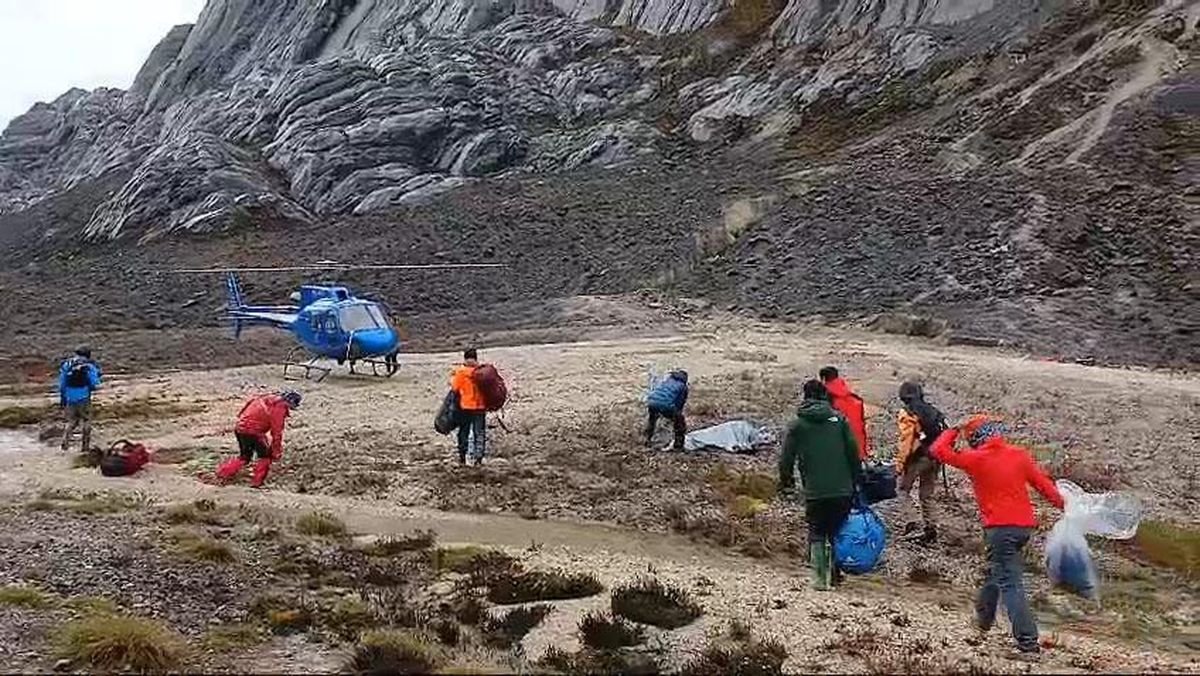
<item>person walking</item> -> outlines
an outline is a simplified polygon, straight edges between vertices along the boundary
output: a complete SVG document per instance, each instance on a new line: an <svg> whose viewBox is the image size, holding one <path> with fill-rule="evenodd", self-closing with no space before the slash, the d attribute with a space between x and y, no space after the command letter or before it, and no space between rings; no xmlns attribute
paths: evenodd
<svg viewBox="0 0 1200 676"><path fill-rule="evenodd" d="M975 621L978 628L986 633L994 625L999 602L1003 602L1019 653L1032 658L1040 652L1038 628L1028 603L1023 582L1023 550L1038 523L1028 489L1030 485L1061 511L1064 506L1064 499L1051 479L1037 466L1028 450L1011 444L1005 439L1006 429L1002 422L984 415L975 415L959 427L944 431L931 446L930 453L936 460L964 471L971 480L982 518L988 565L987 577L977 596L975 607ZM959 437L967 439L969 449L957 453L955 445Z"/></svg>
<svg viewBox="0 0 1200 676"><path fill-rule="evenodd" d="M285 391L280 393L258 396L249 400L240 411L234 431L239 448L239 454L222 463L216 471L216 478L223 483L228 483L249 463L257 457L252 473L250 487L261 488L274 461L281 458L283 450L283 434L286 421L292 411L300 406L303 397L296 391Z"/></svg>
<svg viewBox="0 0 1200 676"><path fill-rule="evenodd" d="M688 374L682 370L676 370L669 373L665 379L650 391L647 397L648 421L645 430L645 442L647 447L651 446L659 419L666 418L672 421L674 438L672 450L683 451L685 447L685 439L687 432L687 426L684 410L689 395Z"/></svg>
<svg viewBox="0 0 1200 676"><path fill-rule="evenodd" d="M90 347L81 345L75 352L73 356L61 363L59 373L59 382L60 406L65 410L66 426L61 442L61 450L65 452L69 449L72 436L78 429L81 436L81 452L88 453L91 449L92 417L92 395L101 385L101 369L93 359Z"/></svg>
<svg viewBox="0 0 1200 676"><path fill-rule="evenodd" d="M911 519L904 527L903 536L912 536L920 531L919 542L932 545L937 539L934 496L938 473L942 465L929 454L930 446L946 428L945 419L941 411L926 401L922 386L918 383L910 381L900 385L899 396L903 406L897 417L899 437L895 460L897 473L900 477L899 488L902 497L901 514L912 514L911 490L917 486L921 523Z"/></svg>
<svg viewBox="0 0 1200 676"><path fill-rule="evenodd" d="M472 464L477 465L482 464L486 451L486 426L487 404L474 375L480 364L477 349L468 347L463 354L463 363L453 371L449 385L459 396L459 424L457 432L457 446L459 461L462 465Z"/></svg>
<svg viewBox="0 0 1200 676"><path fill-rule="evenodd" d="M865 404L862 398L852 391L848 382L840 376L838 369L832 366L826 366L820 370L819 377L827 389L833 408L843 415L856 439L861 460L865 460L870 457L870 444L866 426Z"/></svg>
<svg viewBox="0 0 1200 676"><path fill-rule="evenodd" d="M855 489L861 482L863 469L856 440L845 418L834 410L829 400L829 392L821 381L811 380L802 385L803 400L787 433L779 465L779 487L781 493L793 491L797 469L803 484L813 587L819 590L828 590L841 579L832 555L832 543L850 513Z"/></svg>

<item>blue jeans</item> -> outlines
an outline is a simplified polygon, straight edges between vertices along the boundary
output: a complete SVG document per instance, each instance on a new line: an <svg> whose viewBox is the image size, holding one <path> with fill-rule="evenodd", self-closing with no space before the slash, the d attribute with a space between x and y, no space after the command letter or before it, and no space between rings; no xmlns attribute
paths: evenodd
<svg viewBox="0 0 1200 676"><path fill-rule="evenodd" d="M1023 584L1023 561L1022 550L1029 540L1032 532L1032 528L1004 527L985 528L986 555L988 562L988 576L976 599L976 620L980 627L986 629L994 624L999 602L1002 600L1012 628L1012 634L1020 650L1030 652L1038 650L1038 630L1035 619L1029 607Z"/></svg>
<svg viewBox="0 0 1200 676"><path fill-rule="evenodd" d="M479 463L484 458L486 450L486 411L461 411L457 438L460 463L465 463L468 458Z"/></svg>

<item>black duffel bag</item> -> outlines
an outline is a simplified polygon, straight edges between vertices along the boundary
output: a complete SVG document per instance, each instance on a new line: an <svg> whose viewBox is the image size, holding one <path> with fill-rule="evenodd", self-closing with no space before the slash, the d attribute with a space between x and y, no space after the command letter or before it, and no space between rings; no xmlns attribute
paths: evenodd
<svg viewBox="0 0 1200 676"><path fill-rule="evenodd" d="M894 465L875 462L865 464L861 489L862 495L868 505L897 497L897 477Z"/></svg>
<svg viewBox="0 0 1200 676"><path fill-rule="evenodd" d="M460 415L459 394L454 390L450 390L445 397L438 411L434 421L434 429L440 434L446 435L455 430L460 425Z"/></svg>

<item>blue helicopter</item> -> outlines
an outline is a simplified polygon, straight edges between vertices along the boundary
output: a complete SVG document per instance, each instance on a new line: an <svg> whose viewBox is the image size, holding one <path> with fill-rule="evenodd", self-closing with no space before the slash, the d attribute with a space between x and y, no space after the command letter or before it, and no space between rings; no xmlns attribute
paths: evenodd
<svg viewBox="0 0 1200 676"><path fill-rule="evenodd" d="M355 296L347 286L328 283L302 285L291 297L294 305L247 305L237 272L283 272L344 271L353 269L396 270L427 270L505 267L499 264L377 265L344 265L324 261L317 265L267 268L230 268L178 270L179 273L222 273L226 275L227 305L223 316L232 326L236 340L246 326L266 326L292 332L298 344L288 353L283 365L284 378L322 380L333 370L320 364L321 360L334 360L339 365L349 364L350 374L356 374L356 365L361 362L372 366L370 375L390 377L398 371L400 340L396 329L389 320L383 304L377 301ZM297 360L303 352L311 356L306 362Z"/></svg>

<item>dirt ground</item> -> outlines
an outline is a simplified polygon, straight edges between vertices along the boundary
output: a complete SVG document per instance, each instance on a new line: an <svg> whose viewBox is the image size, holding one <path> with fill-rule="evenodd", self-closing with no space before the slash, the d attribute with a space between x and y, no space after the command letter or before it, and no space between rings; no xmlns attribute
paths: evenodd
<svg viewBox="0 0 1200 676"><path fill-rule="evenodd" d="M277 366L112 377L98 401L125 416L97 422L98 441L134 438L159 449L159 462L134 480L106 480L33 442L34 428L4 437L0 489L14 510L46 489L136 494L135 529L148 543L162 542L151 512L166 503L203 499L291 515L314 509L335 512L352 532L366 537L433 529L442 541L501 547L531 566L589 572L609 588L649 571L700 596L704 618L686 629L654 633L655 652L676 668L733 618L786 646L789 670L1027 670L1008 658L1008 643L1000 630L981 643L969 628L970 595L981 567L981 540L969 488L955 472L939 497L944 523L941 541L931 548L893 541L879 570L830 595L808 590L801 552L803 521L797 506L753 487L774 482L776 449L749 456L671 453L642 447L640 398L650 371L684 366L694 379L689 418L693 428L741 416L778 429L790 418L799 384L825 364L837 364L869 404L870 432L877 453L886 458L894 446L895 390L904 378L919 378L952 421L982 409L1005 417L1053 473L1097 490L1120 489L1139 496L1151 521L1194 527L1199 521L1200 380L1195 375L1108 369L1032 360L1020 355L806 325L764 324L722 317L713 321L676 321L646 337L613 332L603 341L484 347L483 358L499 365L512 393L502 428L492 427L489 456L482 468L458 468L451 439L435 434L432 424L455 354L409 354L392 380L369 380L335 372L322 383L302 383L305 402L289 424L285 453L265 491L207 485L197 479L231 451L231 425L245 396L285 385ZM1049 588L1040 566L1040 537L1029 554L1029 583L1048 649L1039 669L1070 671L1199 671L1200 589L1187 572L1153 564L1135 544L1098 543L1105 601L1099 609ZM550 646L578 648L575 627L583 613L605 604L604 595L556 603L556 610L525 638L513 668L526 669ZM257 647L251 664L264 671L287 668L299 654L339 663L339 643L293 636ZM66 548L110 531L117 516L59 516L46 538ZM211 600L234 622L252 591L231 582L225 601ZM13 387L0 396L0 409L38 404L37 386ZM160 601L144 603L141 610L197 634L194 620L171 615ZM880 507L891 528L903 526L900 500ZM32 522L8 517L5 538L12 544ZM738 490L766 500L761 509L738 511ZM13 566L3 581L30 581L22 566ZM888 661L895 652L916 655L903 665ZM211 658L212 669L231 669L234 662ZM1043 523L1053 524L1053 510L1042 504ZM25 668L48 666L30 657Z"/></svg>

